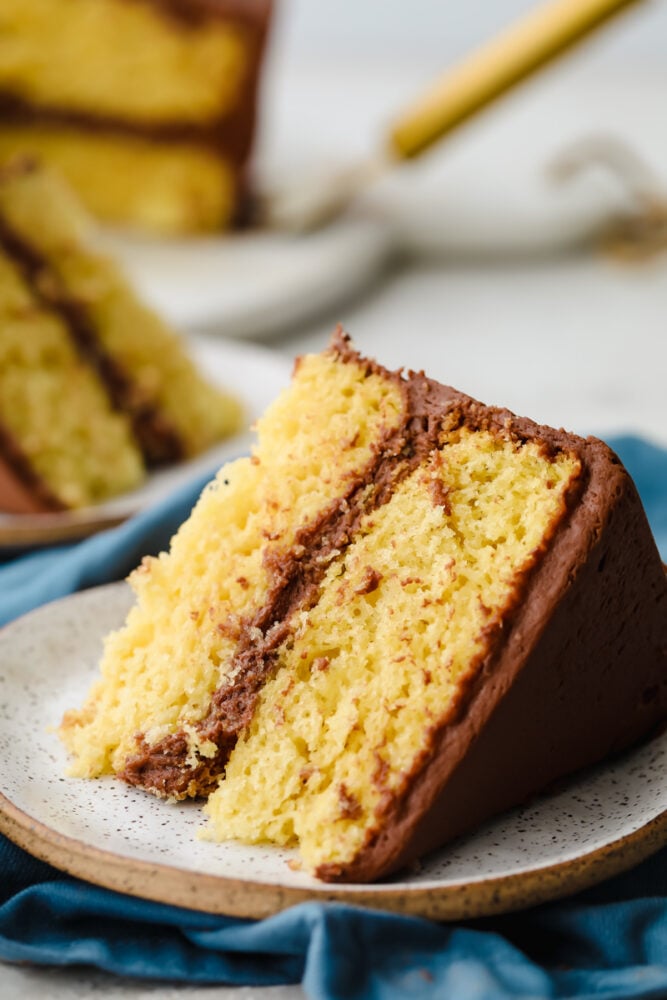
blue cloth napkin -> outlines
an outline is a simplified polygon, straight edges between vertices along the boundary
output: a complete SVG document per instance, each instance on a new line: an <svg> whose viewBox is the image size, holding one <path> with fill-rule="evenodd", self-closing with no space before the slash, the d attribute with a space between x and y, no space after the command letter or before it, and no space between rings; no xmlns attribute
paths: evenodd
<svg viewBox="0 0 667 1000"><path fill-rule="evenodd" d="M379 1000L405 996L459 1000L503 1000L516 997L566 1000L615 1000L667 998L667 849L633 870L569 899L498 918L449 926L336 904L304 903L263 921L246 921L208 915L128 897L62 874L0 837L0 960L48 965L89 965L128 976L200 983L263 985L301 982L307 994L317 998L369 998ZM0 621L6 621L44 602L82 588L123 577L146 552L158 552L189 511L203 484L199 482L126 524L81 543L27 555L0 566ZM667 452L634 437L611 440L639 488L663 558L667 560Z"/></svg>

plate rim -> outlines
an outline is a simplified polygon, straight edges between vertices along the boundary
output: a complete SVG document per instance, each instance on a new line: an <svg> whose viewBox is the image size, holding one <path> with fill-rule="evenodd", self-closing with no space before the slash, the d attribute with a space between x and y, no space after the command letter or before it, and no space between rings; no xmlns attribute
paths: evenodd
<svg viewBox="0 0 667 1000"><path fill-rule="evenodd" d="M667 809L661 812L638 829L586 853L559 862L507 875L501 875L472 882L455 882L444 886L422 885L339 885L323 883L321 887L298 887L252 879L188 871L175 866L125 857L57 832L17 807L0 791L0 831L22 849L59 870L100 887L164 904L206 913L248 919L263 919L302 902L334 902L442 921L458 921L498 915L524 909L578 893L631 868L667 845Z"/></svg>
<svg viewBox="0 0 667 1000"><path fill-rule="evenodd" d="M499 915L572 895L629 869L667 845L667 809L662 810L638 828L574 856L511 873L501 874L472 881L457 880L446 884L391 882L296 886L249 877L238 877L184 869L172 864L129 857L59 832L15 804L4 792L0 791L0 832L24 850L61 871L101 887L163 904L220 915L257 919L268 917L290 906L306 902L335 902L437 920L451 921ZM0 634L53 606L72 603L95 592L128 590L126 581L116 581L70 594L43 604L1 627Z"/></svg>

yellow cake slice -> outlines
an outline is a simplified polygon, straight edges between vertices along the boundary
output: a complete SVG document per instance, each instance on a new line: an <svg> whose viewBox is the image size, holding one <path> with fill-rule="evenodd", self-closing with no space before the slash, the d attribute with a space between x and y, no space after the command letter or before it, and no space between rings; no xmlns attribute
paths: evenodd
<svg viewBox="0 0 667 1000"><path fill-rule="evenodd" d="M207 797L205 837L298 847L306 869L324 880L365 881L382 877L568 774L638 740L667 715L667 580L636 491L616 456L603 443L535 424L412 372L390 372L359 354L340 330L326 353L299 360L291 387L264 415L253 455L222 469L161 557L145 561L130 579L138 599L124 626L107 640L99 678L83 708L68 711L60 732L72 756L72 774L89 777L110 773L166 798Z"/></svg>
<svg viewBox="0 0 667 1000"><path fill-rule="evenodd" d="M114 264L89 249L87 218L67 186L52 172L20 160L0 171L0 419L5 489L0 491L0 509L14 509L17 501L9 497L9 479L13 470L14 490L33 494L32 506L75 507L97 502L138 484L147 467L193 456L239 428L242 411L236 399L209 383L196 369L175 332L139 300Z"/></svg>
<svg viewBox="0 0 667 1000"><path fill-rule="evenodd" d="M5 0L0 7L0 159L18 153L38 156L57 166L78 192L88 209L107 221L133 225L167 234L216 229L230 225L242 209L247 190L245 172L254 129L260 64L271 6L268 0Z"/></svg>

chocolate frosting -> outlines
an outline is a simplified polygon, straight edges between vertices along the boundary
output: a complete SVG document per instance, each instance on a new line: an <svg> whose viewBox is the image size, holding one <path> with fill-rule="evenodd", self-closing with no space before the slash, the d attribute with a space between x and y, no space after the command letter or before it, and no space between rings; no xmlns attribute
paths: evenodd
<svg viewBox="0 0 667 1000"><path fill-rule="evenodd" d="M173 145L187 144L202 147L239 165L245 160L248 150L248 115L252 114L244 98L241 111L236 107L223 117L206 124L197 124L179 120L159 122L147 122L137 119L106 114L99 114L58 105L33 104L20 96L5 92L0 94L0 121L10 125L69 129L96 135L147 140L154 144Z"/></svg>
<svg viewBox="0 0 667 1000"><path fill-rule="evenodd" d="M37 473L11 432L0 423L0 511L11 513L29 514L64 510L64 505Z"/></svg>

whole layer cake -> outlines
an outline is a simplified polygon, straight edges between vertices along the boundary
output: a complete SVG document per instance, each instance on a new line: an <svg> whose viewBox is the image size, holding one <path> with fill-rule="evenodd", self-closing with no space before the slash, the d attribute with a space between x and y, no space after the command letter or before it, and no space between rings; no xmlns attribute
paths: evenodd
<svg viewBox="0 0 667 1000"><path fill-rule="evenodd" d="M96 503L136 486L145 475L146 468L190 457L238 429L241 413L236 399L205 381L187 355L177 334L140 302L114 265L87 248L87 220L75 198L55 174L22 160L0 170L0 511L29 512L74 508Z"/></svg>
<svg viewBox="0 0 667 1000"><path fill-rule="evenodd" d="M167 234L219 229L233 224L248 197L246 169L254 132L260 67L272 0L2 0L0 7L0 161L18 152L37 156L57 166L93 213L108 221L140 227Z"/></svg>
<svg viewBox="0 0 667 1000"><path fill-rule="evenodd" d="M305 867L322 879L364 881L384 876L570 773L646 737L667 713L667 581L636 490L618 459L603 442L538 425L412 372L390 372L356 352L340 329L325 354L300 358L290 387L260 420L254 453L223 468L174 538L169 553L146 559L130 578L138 599L124 626L107 639L100 677L83 708L67 713L61 731L79 777L110 774L169 799L207 796L205 837L299 846Z"/></svg>

